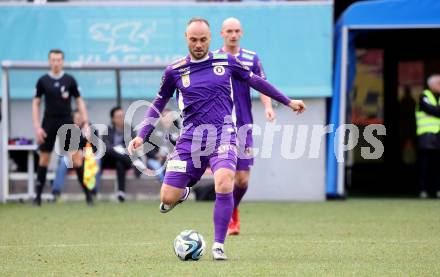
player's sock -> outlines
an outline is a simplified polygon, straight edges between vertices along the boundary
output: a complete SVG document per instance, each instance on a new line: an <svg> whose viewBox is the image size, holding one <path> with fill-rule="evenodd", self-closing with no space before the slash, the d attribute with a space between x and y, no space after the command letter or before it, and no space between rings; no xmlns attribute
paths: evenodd
<svg viewBox="0 0 440 277"><path fill-rule="evenodd" d="M186 187L182 192L181 196L179 200L186 200L187 196L188 198L190 188L188 187Z"/></svg>
<svg viewBox="0 0 440 277"><path fill-rule="evenodd" d="M229 222L231 218L234 203L233 202L233 192L224 194L220 193L216 193L216 197L214 209L214 215L215 237L215 242L224 243L228 227Z"/></svg>
<svg viewBox="0 0 440 277"><path fill-rule="evenodd" d="M41 202L41 195L43 191L45 185L47 172L47 167L42 166L38 166L37 171L37 176L36 193L37 197L36 199ZM39 204L41 203L36 203Z"/></svg>
<svg viewBox="0 0 440 277"><path fill-rule="evenodd" d="M234 208L237 208L239 205L248 188L248 186L244 187L245 188L239 187L235 185L234 188L233 194L234 200Z"/></svg>

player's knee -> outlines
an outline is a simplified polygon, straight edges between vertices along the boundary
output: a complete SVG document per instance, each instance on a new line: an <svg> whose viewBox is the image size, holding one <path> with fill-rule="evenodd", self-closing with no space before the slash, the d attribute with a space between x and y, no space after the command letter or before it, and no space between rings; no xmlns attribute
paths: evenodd
<svg viewBox="0 0 440 277"><path fill-rule="evenodd" d="M234 180L233 176L225 175L218 179L218 181L216 185L216 191L220 193L228 193L232 191L233 190Z"/></svg>
<svg viewBox="0 0 440 277"><path fill-rule="evenodd" d="M235 185L238 187L242 188L246 188L248 186L249 180L249 176L247 175L237 175L235 179Z"/></svg>
<svg viewBox="0 0 440 277"><path fill-rule="evenodd" d="M40 153L39 162L39 166L43 166L46 167L49 165L50 159L50 153L42 152Z"/></svg>
<svg viewBox="0 0 440 277"><path fill-rule="evenodd" d="M170 205L176 203L179 199L179 195L178 195L175 193L171 193L167 191L162 191L160 197L161 202L165 204Z"/></svg>

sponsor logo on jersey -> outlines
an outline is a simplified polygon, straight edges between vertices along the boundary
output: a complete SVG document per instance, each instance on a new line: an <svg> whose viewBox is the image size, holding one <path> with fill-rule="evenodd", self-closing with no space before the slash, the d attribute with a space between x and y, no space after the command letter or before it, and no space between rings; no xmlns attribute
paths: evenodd
<svg viewBox="0 0 440 277"><path fill-rule="evenodd" d="M253 62L243 61L242 64L248 66L253 66Z"/></svg>
<svg viewBox="0 0 440 277"><path fill-rule="evenodd" d="M213 53L213 59L227 59L227 53Z"/></svg>
<svg viewBox="0 0 440 277"><path fill-rule="evenodd" d="M241 56L246 59L251 60L255 59L254 58L254 56L249 54L244 53L243 52Z"/></svg>
<svg viewBox="0 0 440 277"><path fill-rule="evenodd" d="M226 61L224 62L216 62L212 63L212 66L227 66L228 64L228 62Z"/></svg>
<svg viewBox="0 0 440 277"><path fill-rule="evenodd" d="M186 161L176 160L172 160L168 161L166 169L167 171L180 172L186 172L187 167L187 163Z"/></svg>
<svg viewBox="0 0 440 277"><path fill-rule="evenodd" d="M215 66L213 69L213 71L216 75L221 76L225 74L225 68L223 66L217 65L219 66Z"/></svg>
<svg viewBox="0 0 440 277"><path fill-rule="evenodd" d="M177 71L182 74L181 75L181 76L184 75L190 74L190 67L188 66L189 67L182 68Z"/></svg>

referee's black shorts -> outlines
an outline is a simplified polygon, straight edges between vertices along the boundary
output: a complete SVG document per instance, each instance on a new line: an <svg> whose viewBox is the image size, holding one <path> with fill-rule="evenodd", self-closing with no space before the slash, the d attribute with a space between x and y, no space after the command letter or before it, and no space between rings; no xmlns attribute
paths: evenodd
<svg viewBox="0 0 440 277"><path fill-rule="evenodd" d="M57 135L58 129L65 124L73 124L72 116L67 116L65 117L44 117L43 121L42 126L47 135L44 142L39 146L39 150L43 152L52 152L54 147ZM71 136L71 132L69 130L66 136L66 140L63 142L60 141L61 145L66 152L69 148L69 145Z"/></svg>

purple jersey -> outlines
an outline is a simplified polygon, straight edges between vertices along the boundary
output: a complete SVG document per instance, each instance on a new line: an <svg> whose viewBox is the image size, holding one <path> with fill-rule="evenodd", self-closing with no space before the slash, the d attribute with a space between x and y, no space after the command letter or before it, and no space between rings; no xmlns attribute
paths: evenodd
<svg viewBox="0 0 440 277"><path fill-rule="evenodd" d="M196 127L204 124L208 124L215 127L217 132L217 138L222 132L225 125L230 130L236 129L231 118L233 108L232 91L231 87L232 79L239 79L245 81L249 79L253 73L237 59L229 54L225 53L210 53L205 60L193 61L188 56L167 67L164 73L163 80L158 96L161 98L171 98L176 90L178 105L182 112L183 116L183 130L181 136L184 138L193 138L202 135L193 133Z"/></svg>
<svg viewBox="0 0 440 277"><path fill-rule="evenodd" d="M178 100L183 116L183 127L181 135L184 138L200 138L207 131L206 135L218 138L228 134L235 138L233 118L233 98L232 79L239 79L245 81L253 88L283 104L289 107L291 100L266 81L254 73L237 58L227 53L210 53L205 59L197 61L191 61L189 56L182 59L167 67L164 73L159 93L153 102L153 106L148 109L139 131L138 136L145 139L151 133L165 106L176 90Z"/></svg>
<svg viewBox="0 0 440 277"><path fill-rule="evenodd" d="M233 79L232 85L234 94L234 100L237 128L239 128L244 125L253 123L252 111L252 107L250 87L248 83L242 80L238 79ZM264 79L266 78L261 62L258 56L255 52L242 48L240 48L239 53L237 53L236 57L255 74L259 76ZM215 52L224 53L223 47L220 49Z"/></svg>

